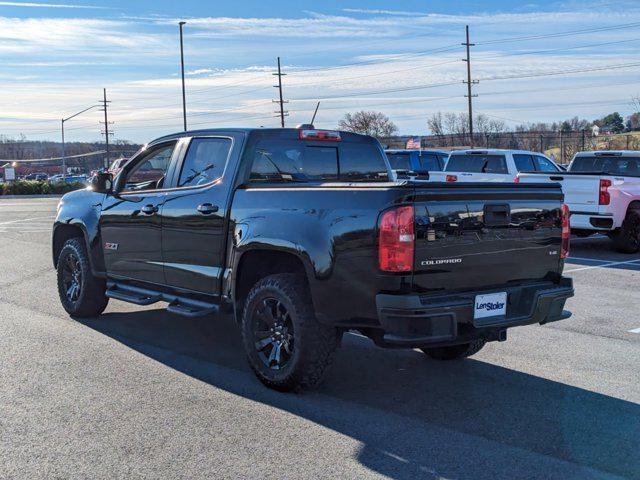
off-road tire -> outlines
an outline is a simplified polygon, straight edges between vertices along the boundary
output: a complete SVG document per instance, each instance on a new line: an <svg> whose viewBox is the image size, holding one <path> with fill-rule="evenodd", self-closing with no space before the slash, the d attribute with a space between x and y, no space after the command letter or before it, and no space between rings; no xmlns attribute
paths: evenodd
<svg viewBox="0 0 640 480"><path fill-rule="evenodd" d="M332 362L339 340L338 329L321 324L316 318L305 278L294 274L275 274L262 279L255 284L249 293L244 304L241 323L243 343L249 364L260 381L269 387L281 391L297 391L313 389L321 383L325 372ZM292 350L285 364L276 371L271 365L265 365L265 352L258 348L256 340L256 324L261 322L265 317L260 314L266 302L278 302L288 313L287 320L294 332L290 336L293 342ZM274 344L268 344L267 348L272 349Z"/></svg>
<svg viewBox="0 0 640 480"><path fill-rule="evenodd" d="M632 209L628 211L624 221L620 229L612 235L613 246L616 251L623 253L637 253L640 249L640 210L636 209Z"/></svg>
<svg viewBox="0 0 640 480"><path fill-rule="evenodd" d="M89 260L83 238L70 238L64 245L59 255L57 263L57 280L59 296L63 307L71 316L81 318L98 316L104 311L110 299L105 295L106 287L106 280L95 277L92 273ZM65 282L66 275L64 267L70 263L74 263L79 271L79 276L77 298L70 298Z"/></svg>
<svg viewBox="0 0 640 480"><path fill-rule="evenodd" d="M421 349L428 357L439 360L453 360L465 358L473 355L480 351L485 345L485 340L479 339L469 343L462 344L442 347L426 348Z"/></svg>

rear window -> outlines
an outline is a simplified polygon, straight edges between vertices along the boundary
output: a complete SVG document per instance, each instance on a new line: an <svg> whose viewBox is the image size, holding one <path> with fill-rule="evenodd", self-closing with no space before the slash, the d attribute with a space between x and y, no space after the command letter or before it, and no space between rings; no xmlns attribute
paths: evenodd
<svg viewBox="0 0 640 480"><path fill-rule="evenodd" d="M373 144L340 142L321 144L283 138L263 137L256 144L250 176L250 180L256 182L284 182L369 181L388 181L387 166L380 150Z"/></svg>
<svg viewBox="0 0 640 480"><path fill-rule="evenodd" d="M393 170L411 170L410 154L406 153L387 153L387 157L389 161L390 165Z"/></svg>
<svg viewBox="0 0 640 480"><path fill-rule="evenodd" d="M420 165L422 171L438 171L442 170L442 155L435 154L431 153L424 153L419 156Z"/></svg>
<svg viewBox="0 0 640 480"><path fill-rule="evenodd" d="M487 173L508 174L505 156L501 155L459 154L461 155L451 155L444 170L452 172Z"/></svg>
<svg viewBox="0 0 640 480"><path fill-rule="evenodd" d="M589 172L625 176L640 176L640 156L636 157L608 156L579 156L575 158L570 166L569 171L578 172Z"/></svg>

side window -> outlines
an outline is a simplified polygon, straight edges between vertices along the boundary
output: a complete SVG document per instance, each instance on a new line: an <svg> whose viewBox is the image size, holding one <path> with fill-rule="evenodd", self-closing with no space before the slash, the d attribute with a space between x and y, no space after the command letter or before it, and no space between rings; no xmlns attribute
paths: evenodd
<svg viewBox="0 0 640 480"><path fill-rule="evenodd" d="M124 182L123 192L161 189L164 184L165 178L171 159L175 144L175 142L155 149L150 152L135 163L135 165L126 175Z"/></svg>
<svg viewBox="0 0 640 480"><path fill-rule="evenodd" d="M256 144L250 177L250 181L298 182L336 180L338 175L338 149L334 146L318 146L278 139L264 139Z"/></svg>
<svg viewBox="0 0 640 480"><path fill-rule="evenodd" d="M535 156L534 159L536 166L536 170L546 172L557 172L558 170L554 164L549 160L544 157L539 156Z"/></svg>
<svg viewBox="0 0 640 480"><path fill-rule="evenodd" d="M513 154L513 158L518 172L532 172L536 170L533 160L531 155L525 154Z"/></svg>
<svg viewBox="0 0 640 480"><path fill-rule="evenodd" d="M190 143L188 150L183 163L177 187L190 187L202 185L209 183L222 176L232 144L231 139L225 138L194 138Z"/></svg>

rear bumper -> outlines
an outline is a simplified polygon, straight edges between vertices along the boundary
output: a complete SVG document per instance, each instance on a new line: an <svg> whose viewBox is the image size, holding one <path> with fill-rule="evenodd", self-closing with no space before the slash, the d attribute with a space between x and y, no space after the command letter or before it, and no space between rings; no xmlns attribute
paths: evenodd
<svg viewBox="0 0 640 480"><path fill-rule="evenodd" d="M611 215L606 215L583 213L571 213L571 230L583 230L606 231L610 231L620 226L615 224L615 218Z"/></svg>
<svg viewBox="0 0 640 480"><path fill-rule="evenodd" d="M543 324L568 318L572 314L564 310L565 301L574 295L572 279L563 277L559 283L543 282L518 286L510 286L487 291L467 292L444 295L396 295L380 294L376 296L378 316L384 332L375 340L380 346L413 348L428 346L453 345L481 338L489 341L506 339L506 329L510 327L533 324ZM477 294L507 291L507 315L478 319L474 319L474 302Z"/></svg>

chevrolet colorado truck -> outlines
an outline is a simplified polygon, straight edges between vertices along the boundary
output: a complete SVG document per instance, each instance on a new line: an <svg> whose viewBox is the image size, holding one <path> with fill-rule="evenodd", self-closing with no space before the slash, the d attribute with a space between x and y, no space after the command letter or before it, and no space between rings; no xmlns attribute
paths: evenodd
<svg viewBox="0 0 640 480"><path fill-rule="evenodd" d="M598 233L605 233L612 239L614 248L621 253L637 253L640 249L640 151L591 151L576 153L567 172L554 173L546 178L550 181L555 181L561 184L565 195L565 201L571 211L571 224L572 232L583 237ZM523 182L541 182L540 175L522 174L519 179Z"/></svg>
<svg viewBox="0 0 640 480"><path fill-rule="evenodd" d="M569 246L569 219L558 184L431 184L390 181L391 171L380 143L371 137L304 126L297 129L220 129L193 131L162 137L150 143L127 162L116 176L104 171L94 177L88 189L69 193L61 200L53 230L52 249L61 303L71 316L84 317L101 315L110 298L145 306L163 301L168 311L188 317L232 313L241 330L246 357L257 377L267 386L284 391L311 388L319 383L345 331L357 330L382 347L419 348L431 358L446 360L471 356L489 341L504 341L508 327L551 322L569 317L563 304L573 294L572 281L561 274Z"/></svg>

